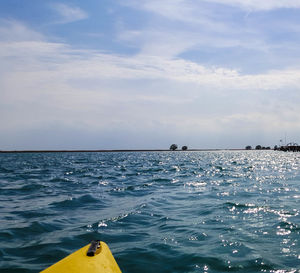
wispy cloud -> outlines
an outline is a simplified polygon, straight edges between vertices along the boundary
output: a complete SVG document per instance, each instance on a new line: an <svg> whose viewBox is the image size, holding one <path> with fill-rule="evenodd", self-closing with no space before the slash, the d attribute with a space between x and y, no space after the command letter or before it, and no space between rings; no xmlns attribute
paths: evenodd
<svg viewBox="0 0 300 273"><path fill-rule="evenodd" d="M270 0L266 1L254 0L214 0L206 2L213 2L222 4L227 5L238 7L243 9L256 11L261 10L271 10L283 8L300 8L300 1L298 0Z"/></svg>
<svg viewBox="0 0 300 273"><path fill-rule="evenodd" d="M266 10L264 11L285 8L300 8L300 0L270 0L266 1L254 0L191 0L167 0L163 1L155 0L151 1L143 0L128 0L122 3L133 6L143 9L174 19L186 21L197 21L196 16L190 17L186 17L183 15L192 14L196 14L194 7L203 7L204 9L208 6L212 4L220 4L224 7L227 6L240 8L248 11L251 10L253 11ZM205 12L205 10L197 9L198 15L200 19Z"/></svg>
<svg viewBox="0 0 300 273"><path fill-rule="evenodd" d="M121 42L129 42L142 54L152 56L167 56L171 58L186 58L200 63L208 63L212 65L229 67L245 73L255 73L259 70L267 74L269 69L289 69L298 65L295 58L295 53L298 57L296 46L299 44L297 33L298 22L296 18L290 19L285 13L281 16L272 16L272 12L263 16L256 11L268 11L281 8L300 8L300 1L268 1L262 2L254 0L216 0L208 1L172 0L160 1L128 0L121 3L139 11L146 12L146 23L134 27L126 25L119 30L119 38ZM285 35L286 39L282 39Z"/></svg>
<svg viewBox="0 0 300 273"><path fill-rule="evenodd" d="M54 3L56 4L52 4L52 8L57 12L60 17L58 21L58 23L70 23L75 21L82 20L88 18L88 16L87 12L86 12L80 8L75 6L71 6L63 3Z"/></svg>
<svg viewBox="0 0 300 273"><path fill-rule="evenodd" d="M9 19L11 20L0 19L0 41L6 41L4 42L13 41L26 41L39 40L43 38L43 35L29 28L24 24L19 23L17 20Z"/></svg>
<svg viewBox="0 0 300 273"><path fill-rule="evenodd" d="M204 5L202 1L173 0L167 0L163 1L155 0L150 1L140 0L128 0L126 1L122 1L121 5L126 5L131 7L149 12L174 21L178 21L191 24L196 25L195 27L201 25L205 26L207 30L221 31L228 30L226 25L219 21L213 19L216 19L216 13L208 8L208 6ZM152 21L156 19L151 18Z"/></svg>
<svg viewBox="0 0 300 273"><path fill-rule="evenodd" d="M228 48L243 48L258 51L263 51L268 50L269 45L264 41L265 37L262 28L258 28L243 21L238 23L233 19L240 15L236 11L220 7L216 13L215 5L210 2L178 0L174 1L168 0L163 2L158 0L146 1L129 0L121 3L132 8L142 10L152 15L148 19L148 23L143 27L134 30L123 27L120 31L119 39L130 40L138 46L143 54L154 55L166 55L176 57L190 50L196 50L200 52L206 49L211 48L220 50ZM132 33L137 34L132 37Z"/></svg>

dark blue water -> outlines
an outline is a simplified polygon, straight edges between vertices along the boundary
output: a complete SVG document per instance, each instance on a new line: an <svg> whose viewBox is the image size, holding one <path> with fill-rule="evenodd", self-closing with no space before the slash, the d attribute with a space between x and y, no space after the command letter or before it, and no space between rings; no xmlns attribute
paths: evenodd
<svg viewBox="0 0 300 273"><path fill-rule="evenodd" d="M255 151L235 152L226 151L220 152L76 153L62 153L0 154L0 272L38 272L93 240L100 239L108 243L122 271L130 273L153 272L300 272L300 153L289 153L269 151Z"/></svg>

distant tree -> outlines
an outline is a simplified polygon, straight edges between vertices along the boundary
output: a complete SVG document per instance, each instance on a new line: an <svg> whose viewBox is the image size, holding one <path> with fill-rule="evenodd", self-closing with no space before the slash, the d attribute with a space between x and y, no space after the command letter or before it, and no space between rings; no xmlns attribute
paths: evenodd
<svg viewBox="0 0 300 273"><path fill-rule="evenodd" d="M186 146L182 146L182 150L185 151L189 148Z"/></svg>
<svg viewBox="0 0 300 273"><path fill-rule="evenodd" d="M276 144L274 147L274 150L278 150L278 146Z"/></svg>
<svg viewBox="0 0 300 273"><path fill-rule="evenodd" d="M257 150L261 150L262 148L262 146L261 145L257 145L255 149Z"/></svg>
<svg viewBox="0 0 300 273"><path fill-rule="evenodd" d="M173 144L170 146L170 150L174 151L178 148L177 144Z"/></svg>
<svg viewBox="0 0 300 273"><path fill-rule="evenodd" d="M249 145L244 148L247 150L251 150L253 148Z"/></svg>
<svg viewBox="0 0 300 273"><path fill-rule="evenodd" d="M268 150L272 149L268 146L264 149Z"/></svg>

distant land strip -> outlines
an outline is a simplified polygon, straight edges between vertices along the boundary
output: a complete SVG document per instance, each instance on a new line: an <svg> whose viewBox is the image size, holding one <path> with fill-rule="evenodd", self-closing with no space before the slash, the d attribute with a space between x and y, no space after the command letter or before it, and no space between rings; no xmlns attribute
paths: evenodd
<svg viewBox="0 0 300 273"><path fill-rule="evenodd" d="M174 151L173 151L169 149L113 149L109 150L102 149L98 150L0 150L0 153L56 153L77 152L176 152L197 151L233 151L246 150L244 149L189 149L185 151L179 149Z"/></svg>

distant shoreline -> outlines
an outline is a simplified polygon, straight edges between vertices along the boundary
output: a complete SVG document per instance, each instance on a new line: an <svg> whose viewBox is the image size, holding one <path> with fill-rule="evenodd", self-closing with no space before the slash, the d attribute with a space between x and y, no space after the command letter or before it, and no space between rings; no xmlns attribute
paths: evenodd
<svg viewBox="0 0 300 273"><path fill-rule="evenodd" d="M98 150L0 150L0 153L66 153L71 152L69 153L80 152L173 152L200 151L241 151L246 149L189 149L185 151L179 149L174 151L172 151L168 149L113 149L109 150L102 149Z"/></svg>

